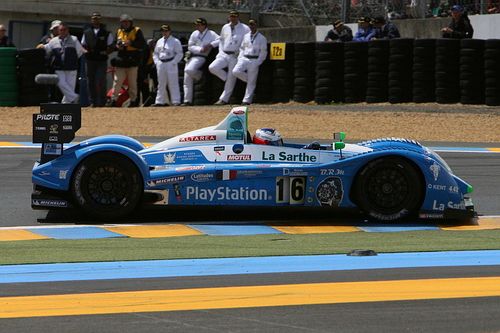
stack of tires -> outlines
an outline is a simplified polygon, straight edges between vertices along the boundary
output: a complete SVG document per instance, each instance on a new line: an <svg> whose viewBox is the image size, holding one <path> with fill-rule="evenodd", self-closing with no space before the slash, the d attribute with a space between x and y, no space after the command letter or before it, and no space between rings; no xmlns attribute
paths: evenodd
<svg viewBox="0 0 500 333"><path fill-rule="evenodd" d="M315 79L315 43L308 42L306 43L295 43L294 58L294 81L293 100L300 103L306 103L311 101L314 99Z"/></svg>
<svg viewBox="0 0 500 333"><path fill-rule="evenodd" d="M53 99L59 98L59 102L62 97L60 90L55 86L40 85L35 83L35 75L47 73L47 66L45 56L46 54L44 49L24 49L17 52L17 73L19 85L19 95L23 97L19 99L18 106L38 106L39 104L49 102L49 95L52 95Z"/></svg>
<svg viewBox="0 0 500 333"><path fill-rule="evenodd" d="M0 79L1 77L0 86L0 106L16 106L18 101L18 86L16 78L16 55L17 51L16 48L12 48L2 47L0 50Z"/></svg>
<svg viewBox="0 0 500 333"><path fill-rule="evenodd" d="M269 57L269 51L266 59L259 67L259 71L256 88L253 100L253 103L270 103L272 100L273 78L272 76L273 72L273 63ZM269 49L269 43L268 45L268 51Z"/></svg>
<svg viewBox="0 0 500 333"><path fill-rule="evenodd" d="M484 70L483 68L484 40L474 39L462 39L460 49L460 102L464 104L484 104Z"/></svg>
<svg viewBox="0 0 500 333"><path fill-rule="evenodd" d="M413 54L413 39L405 38L395 39L390 40L390 55L389 57L390 61L388 79L389 77L388 86L389 86L388 99L389 103L403 103L412 101Z"/></svg>
<svg viewBox="0 0 500 333"><path fill-rule="evenodd" d="M500 106L500 39L491 39L485 41L484 59L485 95L485 104L491 106Z"/></svg>
<svg viewBox="0 0 500 333"><path fill-rule="evenodd" d="M443 104L454 103L458 103L460 100L460 87L459 83L460 77L459 73L460 65L460 39L448 39L444 38L436 40L435 63L435 92L436 102Z"/></svg>
<svg viewBox="0 0 500 333"><path fill-rule="evenodd" d="M413 60L413 85L412 89L413 93L413 102L419 103L435 102L435 79L434 75L435 67L435 51L436 39L414 39Z"/></svg>
<svg viewBox="0 0 500 333"><path fill-rule="evenodd" d="M294 65L294 43L287 43L285 50L285 60L274 60L272 79L273 77L272 102L277 103L285 103L289 102L292 97L293 89Z"/></svg>
<svg viewBox="0 0 500 333"><path fill-rule="evenodd" d="M364 102L366 98L366 93L367 71L368 63L367 59L368 53L368 43L364 42L348 42L344 44L344 101L347 103L351 103Z"/></svg>
<svg viewBox="0 0 500 333"><path fill-rule="evenodd" d="M388 79L389 57L389 40L376 40L368 42L368 72L367 83L366 102L373 103L386 102L388 99Z"/></svg>
<svg viewBox="0 0 500 333"><path fill-rule="evenodd" d="M334 43L321 42L316 44L315 56L316 58L315 75L316 73L315 82L315 87L314 98L315 102L319 104L324 104L332 102L332 90L333 78L332 74L333 66L333 61L332 56Z"/></svg>

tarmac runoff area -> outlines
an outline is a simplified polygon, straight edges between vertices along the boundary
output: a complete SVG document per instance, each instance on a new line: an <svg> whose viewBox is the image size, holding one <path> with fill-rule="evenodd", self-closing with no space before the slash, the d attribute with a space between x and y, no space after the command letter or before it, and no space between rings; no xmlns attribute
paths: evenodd
<svg viewBox="0 0 500 333"><path fill-rule="evenodd" d="M245 224L232 224L228 222L221 224L177 224L155 225L113 225L91 226L87 225L65 226L0 227L0 241L12 241L54 239L63 239L67 240L76 239L123 238L155 238L189 236L197 235L224 236L260 235L269 234L309 234L351 232L397 232L431 230L447 230L460 231L500 229L500 216L481 216L472 220L470 225L438 225L422 223L383 224L350 225L308 225L307 223L290 225L281 223Z"/></svg>

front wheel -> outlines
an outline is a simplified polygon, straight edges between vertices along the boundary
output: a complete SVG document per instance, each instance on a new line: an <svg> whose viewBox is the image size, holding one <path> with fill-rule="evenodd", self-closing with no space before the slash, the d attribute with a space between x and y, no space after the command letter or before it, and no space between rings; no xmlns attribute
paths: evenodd
<svg viewBox="0 0 500 333"><path fill-rule="evenodd" d="M136 167L131 161L124 157L114 153L98 153L87 158L79 165L75 171L72 183L72 193L75 201L82 210L89 216L102 220L114 220L129 214L135 209L141 198L143 190L142 185L142 178Z"/></svg>
<svg viewBox="0 0 500 333"><path fill-rule="evenodd" d="M385 157L370 162L360 172L355 180L354 189L354 199L360 208L369 215L379 220L383 220L387 221L399 219L416 214L422 203L424 194L424 188L420 173L412 163L400 157Z"/></svg>

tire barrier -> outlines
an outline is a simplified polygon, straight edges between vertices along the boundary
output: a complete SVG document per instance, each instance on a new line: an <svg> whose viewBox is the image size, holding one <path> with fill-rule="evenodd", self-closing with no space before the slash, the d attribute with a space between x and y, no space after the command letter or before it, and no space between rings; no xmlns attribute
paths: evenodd
<svg viewBox="0 0 500 333"><path fill-rule="evenodd" d="M277 103L285 103L289 102L292 97L294 85L293 86L294 72L294 53L295 45L291 43L287 43L285 51L285 60L280 60L274 61L274 65L272 79L273 84L272 95L272 102Z"/></svg>
<svg viewBox="0 0 500 333"><path fill-rule="evenodd" d="M0 83L0 106L16 106L18 102L18 86L16 78L16 55L17 51L16 48L12 48L2 47L0 50L0 77L3 79Z"/></svg>
<svg viewBox="0 0 500 333"><path fill-rule="evenodd" d="M304 103L310 102L314 99L315 77L315 59L314 57L315 43L311 43L296 43L294 53L294 79L293 100L297 102Z"/></svg>
<svg viewBox="0 0 500 333"><path fill-rule="evenodd" d="M460 45L460 72L459 76L460 90L460 102L463 104L484 104L484 63L483 59L484 49L484 40L474 39L462 39Z"/></svg>
<svg viewBox="0 0 500 333"><path fill-rule="evenodd" d="M47 70L45 58L45 49L25 49L17 51L17 74L19 86L19 95L23 97L19 99L18 106L37 106L41 103L46 103L49 99L49 92L56 90L56 86L45 85L41 85L35 82L35 77L39 74L43 74L47 73ZM41 84L45 84L42 81Z"/></svg>
<svg viewBox="0 0 500 333"><path fill-rule="evenodd" d="M435 79L434 75L435 69L435 53L436 39L414 39L413 58L413 75L412 94L413 102L419 103L435 102Z"/></svg>
<svg viewBox="0 0 500 333"><path fill-rule="evenodd" d="M344 44L344 101L347 103L351 103L364 102L366 98L366 85L367 79L368 57L368 43L358 42L348 42Z"/></svg>
<svg viewBox="0 0 500 333"><path fill-rule="evenodd" d="M368 42L368 74L367 79L366 102L373 103L386 102L388 99L388 80L389 58L389 50L390 45L389 40L376 40Z"/></svg>
<svg viewBox="0 0 500 333"><path fill-rule="evenodd" d="M315 51L316 63L315 72L316 74L314 99L316 103L323 104L333 102L343 102L343 54L344 52L343 43L329 43L321 42L316 44L316 53Z"/></svg>
<svg viewBox="0 0 500 333"><path fill-rule="evenodd" d="M268 52L266 59L259 67L259 72L257 80L257 84L253 100L253 103L270 103L272 100L273 78L273 67L274 63L270 60L269 56L270 52ZM270 50L270 46L268 43L268 50Z"/></svg>
<svg viewBox="0 0 500 333"><path fill-rule="evenodd" d="M456 39L436 39L435 66L435 87L436 102L443 104L456 103L460 101L460 86L459 82L460 76L460 40Z"/></svg>
<svg viewBox="0 0 500 333"><path fill-rule="evenodd" d="M208 67L210 63L214 60L218 52L218 48L212 49L207 58L207 59L201 69L203 73L202 78L199 80L194 82L193 99L193 104L198 106L201 105L207 105L215 103L218 99L222 91L221 86L221 81L216 77L210 74ZM220 90L215 90L214 86L216 85L215 81L218 81L218 85L216 87Z"/></svg>
<svg viewBox="0 0 500 333"><path fill-rule="evenodd" d="M389 91L388 92L388 101L391 103L403 103L412 101L413 53L413 39L402 38L400 39L394 39L390 40L390 46L388 84Z"/></svg>
<svg viewBox="0 0 500 333"><path fill-rule="evenodd" d="M491 106L500 106L500 39L485 40L484 59L484 86L485 104Z"/></svg>

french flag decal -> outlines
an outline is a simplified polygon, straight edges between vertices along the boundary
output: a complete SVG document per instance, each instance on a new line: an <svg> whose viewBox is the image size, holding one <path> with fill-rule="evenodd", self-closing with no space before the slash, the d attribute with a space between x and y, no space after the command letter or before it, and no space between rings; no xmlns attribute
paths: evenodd
<svg viewBox="0 0 500 333"><path fill-rule="evenodd" d="M217 170L216 173L216 179L219 180L228 180L235 179L237 174L236 170Z"/></svg>

